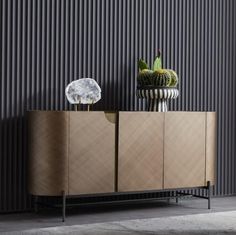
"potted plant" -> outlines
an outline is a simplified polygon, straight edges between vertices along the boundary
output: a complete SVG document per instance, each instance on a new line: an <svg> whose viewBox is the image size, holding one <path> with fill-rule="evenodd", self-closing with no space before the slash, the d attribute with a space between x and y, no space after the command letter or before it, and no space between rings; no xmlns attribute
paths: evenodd
<svg viewBox="0 0 236 235"><path fill-rule="evenodd" d="M137 79L137 96L140 98L144 98L148 100L148 110L150 111L167 112L167 100L170 99L177 98L179 94L177 87L178 81L178 77L175 71L170 69L166 69L162 68L161 52L159 50L153 64L153 68L151 70L145 61L141 59L138 61L139 73Z"/></svg>

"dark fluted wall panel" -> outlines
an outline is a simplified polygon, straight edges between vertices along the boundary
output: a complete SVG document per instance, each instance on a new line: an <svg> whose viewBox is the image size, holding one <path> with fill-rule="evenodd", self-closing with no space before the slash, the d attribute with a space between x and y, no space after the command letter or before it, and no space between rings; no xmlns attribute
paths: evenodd
<svg viewBox="0 0 236 235"><path fill-rule="evenodd" d="M236 190L235 159L235 87L235 54L235 15L236 5L235 0L98 0L3 0L0 3L0 25L1 29L0 46L1 50L0 113L1 118L0 131L0 212L27 210L31 206L26 183L27 148L26 111L32 109L67 110L72 108L65 99L64 91L65 87L70 81L83 77L91 77L97 80L102 89L102 100L94 108L101 110L145 110L145 103L136 99L135 94L137 67L137 58L144 58L151 64L159 47L163 53L164 65L177 71L180 78L180 97L169 105L171 110L206 111L218 111L218 126L217 185L214 193L218 195L233 194Z"/></svg>

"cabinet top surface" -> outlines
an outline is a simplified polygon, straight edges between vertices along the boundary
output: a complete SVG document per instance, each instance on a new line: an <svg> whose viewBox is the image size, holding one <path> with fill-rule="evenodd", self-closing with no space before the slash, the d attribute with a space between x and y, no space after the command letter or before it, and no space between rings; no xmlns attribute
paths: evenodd
<svg viewBox="0 0 236 235"><path fill-rule="evenodd" d="M64 111L50 110L29 110L26 112L48 112L53 113L51 112L69 113L71 112L74 113L105 113L103 112L108 113L156 113L161 114L166 113L164 114L173 113L216 113L216 111L174 111L162 112L158 112L142 111L76 111L70 110L72 111L68 111L62 110Z"/></svg>

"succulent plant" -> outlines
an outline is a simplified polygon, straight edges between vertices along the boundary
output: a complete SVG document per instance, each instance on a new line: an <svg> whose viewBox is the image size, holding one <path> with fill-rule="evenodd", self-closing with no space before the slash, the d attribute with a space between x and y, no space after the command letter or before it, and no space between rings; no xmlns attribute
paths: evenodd
<svg viewBox="0 0 236 235"><path fill-rule="evenodd" d="M153 65L153 69L154 71L160 69L162 69L162 65L161 54L160 50L158 50L158 54L155 59Z"/></svg>
<svg viewBox="0 0 236 235"><path fill-rule="evenodd" d="M139 72L137 80L139 86L149 86L170 87L176 87L178 83L178 77L175 71L170 69L163 69L162 66L161 53L158 49L158 53L154 61L152 70L149 69L149 67L145 61L141 59L138 62Z"/></svg>
<svg viewBox="0 0 236 235"><path fill-rule="evenodd" d="M149 69L147 64L144 60L140 59L138 62L138 66L141 71L147 69Z"/></svg>

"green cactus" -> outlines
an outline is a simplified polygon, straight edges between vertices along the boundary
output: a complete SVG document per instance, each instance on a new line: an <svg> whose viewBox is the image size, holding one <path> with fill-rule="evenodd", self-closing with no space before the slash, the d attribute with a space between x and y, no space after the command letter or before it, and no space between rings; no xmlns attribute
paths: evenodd
<svg viewBox="0 0 236 235"><path fill-rule="evenodd" d="M144 60L140 59L138 62L138 66L140 71L137 78L139 87L140 86L147 86L149 85L163 87L176 87L178 83L178 77L175 71L170 69L162 69L162 64L161 53L158 49L158 53L154 61L153 66L153 70L150 70L147 64Z"/></svg>
<svg viewBox="0 0 236 235"><path fill-rule="evenodd" d="M171 80L170 87L176 87L178 83L178 77L175 71L170 69L168 69L168 71L171 75Z"/></svg>
<svg viewBox="0 0 236 235"><path fill-rule="evenodd" d="M138 81L138 85L141 86L151 85L151 82L153 71L148 69L143 69L143 70L139 72L137 80Z"/></svg>
<svg viewBox="0 0 236 235"><path fill-rule="evenodd" d="M163 69L157 69L157 70L153 72L152 77L153 85L155 86L162 87L166 87L170 86L171 82L171 74L167 71L169 70Z"/></svg>

